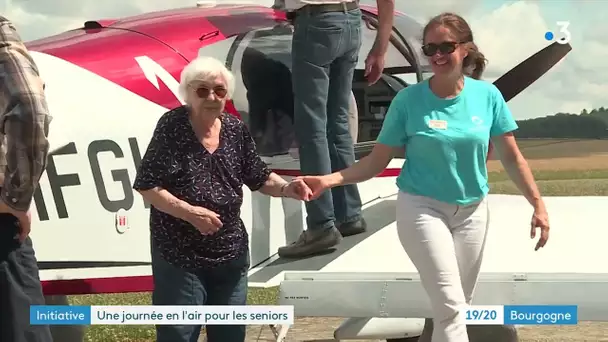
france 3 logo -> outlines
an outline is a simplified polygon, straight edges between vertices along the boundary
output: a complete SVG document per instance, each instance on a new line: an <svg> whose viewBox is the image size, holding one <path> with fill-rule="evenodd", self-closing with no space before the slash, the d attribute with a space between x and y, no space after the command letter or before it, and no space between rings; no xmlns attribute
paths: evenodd
<svg viewBox="0 0 608 342"><path fill-rule="evenodd" d="M569 30L569 25L570 25L569 21L557 21L556 23L557 27L558 25L559 31L563 37L556 40L557 43L562 44L567 44L570 42L571 38L571 33ZM545 33L545 39L548 41L553 41L555 38L555 34L551 31L549 31Z"/></svg>

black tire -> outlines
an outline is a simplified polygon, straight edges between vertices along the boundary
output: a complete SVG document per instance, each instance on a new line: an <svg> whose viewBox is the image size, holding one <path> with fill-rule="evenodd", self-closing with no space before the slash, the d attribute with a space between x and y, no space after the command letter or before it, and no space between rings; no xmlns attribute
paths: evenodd
<svg viewBox="0 0 608 342"><path fill-rule="evenodd" d="M408 338L404 338L392 339L387 339L386 342L416 342L420 339L417 337L412 337Z"/></svg>

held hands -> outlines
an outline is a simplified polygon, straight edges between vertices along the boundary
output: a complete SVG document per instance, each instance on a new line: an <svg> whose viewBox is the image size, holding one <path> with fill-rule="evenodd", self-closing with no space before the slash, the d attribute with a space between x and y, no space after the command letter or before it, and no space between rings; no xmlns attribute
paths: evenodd
<svg viewBox="0 0 608 342"><path fill-rule="evenodd" d="M536 228L540 228L540 237L536 245L535 250L536 251L545 246L549 237L549 233L550 227L549 223L548 214L544 206L540 206L535 209L531 221L531 228L530 235L531 239L534 239L536 235Z"/></svg>
<svg viewBox="0 0 608 342"><path fill-rule="evenodd" d="M218 214L208 209L197 206L190 206L184 219L194 226L202 235L210 235L214 234L222 228L223 224ZM300 200L307 201L311 198L312 193L308 186L302 181L298 180L294 180L284 187L282 191L284 196Z"/></svg>
<svg viewBox="0 0 608 342"><path fill-rule="evenodd" d="M307 184L303 181L298 178L296 178L289 182L283 189L283 196L288 197L303 201L309 201L311 198L313 193Z"/></svg>
<svg viewBox="0 0 608 342"><path fill-rule="evenodd" d="M195 227L202 235L210 235L216 233L223 225L218 214L208 209L201 207L193 206L188 209L187 213L184 218L184 219ZM315 177L298 177L287 184L282 190L282 195L299 200L308 201L319 196L321 192L315 195L307 183L299 178L317 178ZM314 180L310 181L315 185Z"/></svg>
<svg viewBox="0 0 608 342"><path fill-rule="evenodd" d="M331 184L326 176L301 176L294 179L294 181L298 181L302 182L306 185L310 192L309 200L314 200L318 198L325 190L331 188Z"/></svg>

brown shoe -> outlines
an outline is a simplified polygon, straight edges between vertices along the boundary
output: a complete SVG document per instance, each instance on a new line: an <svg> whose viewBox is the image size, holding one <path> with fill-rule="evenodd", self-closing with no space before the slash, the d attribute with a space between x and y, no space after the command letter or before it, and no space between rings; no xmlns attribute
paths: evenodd
<svg viewBox="0 0 608 342"><path fill-rule="evenodd" d="M360 234L366 232L367 228L367 226L366 222L364 218L362 218L356 221L350 222L349 222L338 225L337 229L338 229L342 236L345 237Z"/></svg>
<svg viewBox="0 0 608 342"><path fill-rule="evenodd" d="M342 239L340 232L333 226L330 230L324 230L319 232L307 229L302 233L297 241L287 246L281 247L278 250L278 256L286 258L300 258L310 256L327 250L339 244Z"/></svg>

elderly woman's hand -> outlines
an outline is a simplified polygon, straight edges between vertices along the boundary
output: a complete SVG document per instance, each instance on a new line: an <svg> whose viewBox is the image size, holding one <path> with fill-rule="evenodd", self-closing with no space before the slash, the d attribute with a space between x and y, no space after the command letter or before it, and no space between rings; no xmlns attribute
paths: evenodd
<svg viewBox="0 0 608 342"><path fill-rule="evenodd" d="M194 226L200 233L204 235L208 235L213 234L219 230L223 225L218 214L212 211L202 207L193 206L188 212L186 220Z"/></svg>
<svg viewBox="0 0 608 342"><path fill-rule="evenodd" d="M300 181L305 183L311 193L309 200L313 200L318 198L324 191L331 188L331 183L330 179L331 175L324 176L300 176L294 180Z"/></svg>
<svg viewBox="0 0 608 342"><path fill-rule="evenodd" d="M312 195L312 191L305 182L299 179L294 179L285 187L284 191L284 195L288 197L304 201L309 201Z"/></svg>

